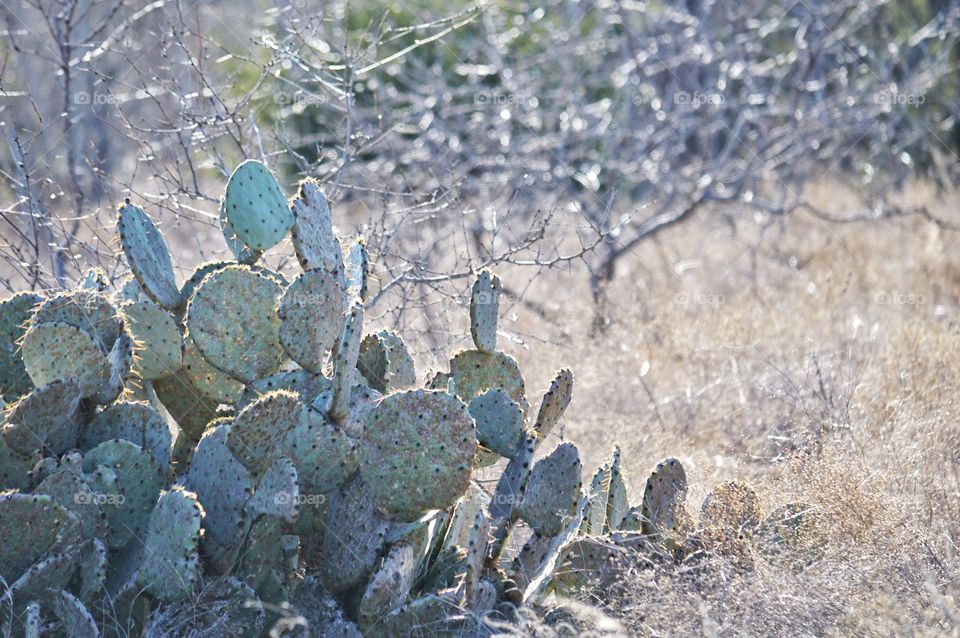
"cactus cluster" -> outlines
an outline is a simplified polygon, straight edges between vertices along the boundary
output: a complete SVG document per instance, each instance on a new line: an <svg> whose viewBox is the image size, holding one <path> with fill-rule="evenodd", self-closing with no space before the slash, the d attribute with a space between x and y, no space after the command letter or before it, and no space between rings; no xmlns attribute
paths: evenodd
<svg viewBox="0 0 960 638"><path fill-rule="evenodd" d="M0 442L0 563L4 630L31 635L129 635L149 623L158 605L219 605L231 611L218 618L218 635L256 636L292 606L307 616L330 610L314 635L484 635L489 619L507 623L524 603L551 590L576 588L613 567L609 557L654 544L681 558L708 548L738 556L756 545L764 557L802 559L816 553L807 507L793 504L762 520L753 491L738 482L716 488L705 501L698 525L685 510L686 476L678 460L661 463L647 483L641 503L630 508L618 448L584 490L580 454L575 444L547 445L572 396L573 374L558 372L533 415L517 361L496 348L501 282L491 271L478 272L469 303L473 348L454 354L447 369L418 383L413 361L401 337L387 331L363 332L368 260L362 240L344 250L333 232L329 206L317 183L306 180L290 203L267 166L248 160L231 175L220 209L223 233L237 260L206 263L178 287L164 236L144 210L128 201L118 210L117 233L132 276L111 288L104 273L91 270L72 291L17 294L0 304L0 392L6 404ZM289 232L303 273L291 282L255 262Z"/></svg>

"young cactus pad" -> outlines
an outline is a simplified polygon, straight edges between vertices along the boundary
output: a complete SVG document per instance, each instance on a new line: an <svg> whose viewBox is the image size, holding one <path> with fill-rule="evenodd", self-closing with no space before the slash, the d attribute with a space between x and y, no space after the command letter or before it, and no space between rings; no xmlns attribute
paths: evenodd
<svg viewBox="0 0 960 638"><path fill-rule="evenodd" d="M428 510L449 507L464 493L469 484L472 462L477 446L474 422L465 405L453 396L439 391L414 390L388 395L367 418L359 450L361 474L380 507L388 511L407 515Z"/></svg>
<svg viewBox="0 0 960 638"><path fill-rule="evenodd" d="M657 465L646 483L642 503L642 532L651 535L658 535L664 538L670 537L677 532L682 532L688 523L689 518L684 505L687 492L687 480L685 471L680 461L674 458L668 458Z"/></svg>
<svg viewBox="0 0 960 638"><path fill-rule="evenodd" d="M552 432L572 399L572 394L574 377L570 370L564 369L559 371L543 397L534 428L541 438L545 437Z"/></svg>
<svg viewBox="0 0 960 638"><path fill-rule="evenodd" d="M477 350L468 350L459 353L451 360L450 367L456 395L463 400L468 402L488 390L497 389L504 392L525 410L527 406L523 377L515 360L506 354L499 352L485 352Z"/></svg>
<svg viewBox="0 0 960 638"><path fill-rule="evenodd" d="M243 382L249 382L274 370L279 364L283 353L279 340L280 320L275 307L283 289L275 280L255 272L246 266L236 265L209 274L196 290L188 305L187 324L190 334L201 353L211 364Z"/></svg>
<svg viewBox="0 0 960 638"><path fill-rule="evenodd" d="M477 349L486 352L492 352L496 350L500 294L502 286L499 278L488 270L484 270L479 273L472 287L470 310L471 326L471 334Z"/></svg>
<svg viewBox="0 0 960 638"><path fill-rule="evenodd" d="M292 243L298 260L304 271L322 269L331 274L342 275L344 267L341 245L333 233L331 211L327 200L316 181L311 179L301 182L297 196L291 203L291 210L295 219L291 234Z"/></svg>
<svg viewBox="0 0 960 638"><path fill-rule="evenodd" d="M228 181L223 201L227 225L246 246L255 251L264 251L279 243L291 228L294 222L294 215L288 207L286 199L277 180L267 166L257 160L249 160L240 164L235 170Z"/></svg>
<svg viewBox="0 0 960 638"><path fill-rule="evenodd" d="M162 235L148 215L140 208L131 204L128 200L119 210L117 228L123 252L130 267L145 293L153 300L165 308L172 310L181 303L180 291L176 285L171 257Z"/></svg>

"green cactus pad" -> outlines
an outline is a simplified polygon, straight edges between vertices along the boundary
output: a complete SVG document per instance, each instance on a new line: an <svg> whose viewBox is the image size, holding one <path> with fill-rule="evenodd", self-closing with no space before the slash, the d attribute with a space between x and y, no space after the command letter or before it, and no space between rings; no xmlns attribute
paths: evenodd
<svg viewBox="0 0 960 638"><path fill-rule="evenodd" d="M537 439L534 433L528 431L525 441L518 452L507 465L497 483L493 498L490 504L489 511L499 534L506 533L509 522L520 501L522 492L530 473L537 444Z"/></svg>
<svg viewBox="0 0 960 638"><path fill-rule="evenodd" d="M297 471L292 461L288 458L282 457L273 462L258 482L254 494L247 503L247 508L254 517L263 516L271 516L289 522L295 521L299 508L300 494Z"/></svg>
<svg viewBox="0 0 960 638"><path fill-rule="evenodd" d="M8 400L26 394L34 387L26 371L20 352L19 342L25 333L34 309L43 299L40 295L29 292L14 294L0 304L0 395L4 395Z"/></svg>
<svg viewBox="0 0 960 638"><path fill-rule="evenodd" d="M172 310L181 304L180 292L177 287L170 254L162 234L144 210L127 202L119 210L117 228L122 249L128 264L146 294L153 300L165 308Z"/></svg>
<svg viewBox="0 0 960 638"><path fill-rule="evenodd" d="M565 369L558 372L544 396L541 403L534 429L542 439L550 434L562 416L571 401L574 377L570 370Z"/></svg>
<svg viewBox="0 0 960 638"><path fill-rule="evenodd" d="M99 638L100 632L93 616L80 600L66 591L56 589L49 592L46 597L52 611L59 621L66 635L72 638Z"/></svg>
<svg viewBox="0 0 960 638"><path fill-rule="evenodd" d="M170 461L170 452L172 445L172 437L166 421L160 413L148 403L140 402L118 402L109 406L94 417L86 427L80 437L80 450L86 451L107 440L122 439L134 443L150 453L159 468L167 468Z"/></svg>
<svg viewBox="0 0 960 638"><path fill-rule="evenodd" d="M239 399L243 392L244 384L215 367L202 355L188 333L183 340L182 358L183 364L182 375L201 393L208 398L218 403L233 404Z"/></svg>
<svg viewBox="0 0 960 638"><path fill-rule="evenodd" d="M242 395L236 405L236 410L241 410L255 400L274 390L286 390L298 393L303 403L309 405L322 393L330 390L330 382L329 378L300 369L280 372L256 380L246 386Z"/></svg>
<svg viewBox="0 0 960 638"><path fill-rule="evenodd" d="M579 532L584 535L597 536L602 534L606 523L606 519L612 471L609 461L598 468L592 479L588 495L588 501Z"/></svg>
<svg viewBox="0 0 960 638"><path fill-rule="evenodd" d="M60 322L50 322L35 325L28 330L23 339L21 350L26 369L35 386L43 386L58 380L73 378L79 383L82 398L94 396L110 381L111 370L108 358L98 347L87 332L72 325Z"/></svg>
<svg viewBox="0 0 960 638"><path fill-rule="evenodd" d="M0 548L0 576L9 586L21 578L30 567L48 557L65 552L79 535L79 521L49 495L32 495L16 493L0 494L0 538L5 539Z"/></svg>
<svg viewBox="0 0 960 638"><path fill-rule="evenodd" d="M20 599L32 598L50 589L59 589L67 586L77 565L80 543L79 534L74 533L70 537L74 540L62 551L46 555L43 559L30 566L21 577L10 585L10 593L15 600ZM78 524L67 528L73 530L77 530Z"/></svg>
<svg viewBox="0 0 960 638"><path fill-rule="evenodd" d="M662 538L672 538L676 536L686 536L684 531L689 521L684 504L687 492L687 478L683 467L678 459L669 458L658 464L647 481L644 492L641 511L642 521L642 530L645 534L658 536Z"/></svg>
<svg viewBox="0 0 960 638"><path fill-rule="evenodd" d="M413 390L387 396L367 418L360 448L360 470L364 480L374 494L378 505L388 511L400 514L408 514L447 507L453 504L468 487L471 473L471 466L477 446L474 422L465 405L451 395L438 391Z"/></svg>
<svg viewBox="0 0 960 638"><path fill-rule="evenodd" d="M356 240L351 246L347 255L344 272L344 286L349 296L354 299L366 300L367 295L368 281L369 259L365 242L362 238Z"/></svg>
<svg viewBox="0 0 960 638"><path fill-rule="evenodd" d="M614 449L611 460L611 475L607 508L607 522L605 532L617 531L629 510L627 484L621 468L621 450L618 444Z"/></svg>
<svg viewBox="0 0 960 638"><path fill-rule="evenodd" d="M554 570L552 586L563 594L573 594L589 585L593 585L601 591L615 584L630 567L631 560L635 561L636 551L647 546L648 541L642 534L619 532L608 536L594 537L581 537L571 541L562 548Z"/></svg>
<svg viewBox="0 0 960 638"><path fill-rule="evenodd" d="M291 201L291 210L294 217L294 223L291 234L294 250L301 267L305 271L321 269L334 274L342 274L344 270L342 248L333 231L331 211L327 200L316 181L308 178L300 183L297 197Z"/></svg>
<svg viewBox="0 0 960 638"><path fill-rule="evenodd" d="M456 504L446 529L442 544L443 550L454 546L467 547L469 542L472 527L479 511L486 509L490 501L490 497L483 488L475 482L471 482L466 492Z"/></svg>
<svg viewBox="0 0 960 638"><path fill-rule="evenodd" d="M534 466L526 485L518 511L521 518L539 534L549 536L554 536L560 533L575 513L580 499L581 475L582 467L578 449L571 443L567 442L560 445L550 454L542 459Z"/></svg>
<svg viewBox="0 0 960 638"><path fill-rule="evenodd" d="M343 592L362 583L374 569L380 557L389 525L389 520L377 510L373 496L359 475L355 475L331 494L325 519L320 571L324 584L334 593Z"/></svg>
<svg viewBox="0 0 960 638"><path fill-rule="evenodd" d="M206 536L223 546L231 546L237 541L242 528L244 506L252 492L252 479L250 474L227 448L227 437L231 426L230 422L225 422L210 429L201 439L184 480L185 485L195 492L205 511L204 525Z"/></svg>
<svg viewBox="0 0 960 638"><path fill-rule="evenodd" d="M488 539L490 530L490 520L485 511L481 510L476 513L467 546L466 600L472 607L482 595L478 590L479 581L487 554Z"/></svg>
<svg viewBox="0 0 960 638"><path fill-rule="evenodd" d="M303 407L297 394L288 391L278 390L269 393L247 406L236 416L227 438L227 446L238 460L256 477L261 476L275 459L283 455L286 436L299 424Z"/></svg>
<svg viewBox="0 0 960 638"><path fill-rule="evenodd" d="M387 331L380 331L366 336L361 342L357 365L358 369L364 376L370 386L384 394L414 387L417 382L414 363L406 346L398 335Z"/></svg>
<svg viewBox="0 0 960 638"><path fill-rule="evenodd" d="M502 287L499 278L488 270L484 270L479 273L472 287L470 308L471 328L471 334L475 345L478 350L486 352L492 352L496 351L500 295Z"/></svg>
<svg viewBox="0 0 960 638"><path fill-rule="evenodd" d="M468 402L487 391L495 389L503 391L525 411L527 407L523 377L515 360L502 352L485 352L477 350L469 350L458 353L451 361L450 367L455 394L464 401Z"/></svg>
<svg viewBox="0 0 960 638"><path fill-rule="evenodd" d="M132 370L133 360L134 343L129 331L124 328L107 357L110 368L110 373L108 379L100 389L96 397L97 403L105 405L119 397L123 390Z"/></svg>
<svg viewBox="0 0 960 638"><path fill-rule="evenodd" d="M180 290L181 300L181 306L177 309L176 316L178 322L182 321L188 302L204 279L210 274L223 269L234 264L236 262L228 261L217 260L205 262L196 267L193 273L184 282Z"/></svg>
<svg viewBox="0 0 960 638"><path fill-rule="evenodd" d="M99 503L101 496L92 491L85 481L77 477L66 469L60 469L42 480L32 491L36 494L47 494L56 502L76 515L80 523L81 536L85 540L103 536L107 533L106 520Z"/></svg>
<svg viewBox="0 0 960 638"><path fill-rule="evenodd" d="M8 490L21 490L29 487L31 480L31 471L33 467L33 459L22 457L9 448L2 436L0 436L0 492Z"/></svg>
<svg viewBox="0 0 960 638"><path fill-rule="evenodd" d="M84 455L84 471L90 473L102 466L113 471L122 497L106 504L102 507L108 519L110 530L108 540L111 547L122 547L134 539L143 540L150 515L164 482L160 469L150 454L132 442L116 439L101 443Z"/></svg>
<svg viewBox="0 0 960 638"><path fill-rule="evenodd" d="M294 218L279 183L267 166L260 161L248 160L239 165L230 177L226 187L223 203L227 225L250 250L263 252L281 241L294 224Z"/></svg>
<svg viewBox="0 0 960 638"><path fill-rule="evenodd" d="M356 438L360 437L367 417L379 403L382 398L381 394L375 390L365 385L354 385L350 391L346 417L335 424L342 429L350 436ZM332 397L332 390L328 390L318 395L311 404L313 408L326 412L329 420ZM354 375L355 381L360 375Z"/></svg>
<svg viewBox="0 0 960 638"><path fill-rule="evenodd" d="M123 327L122 317L107 295L91 290L80 289L60 293L45 300L38 307L31 321L31 328L46 323L64 323L80 329L87 333L104 355L109 354L120 335Z"/></svg>
<svg viewBox="0 0 960 638"><path fill-rule="evenodd" d="M363 308L361 302L356 302L345 319L340 340L332 356L334 368L331 383L331 395L328 408L328 414L333 421L342 424L349 416L352 394L356 373L356 368L362 336L363 324Z"/></svg>
<svg viewBox="0 0 960 638"><path fill-rule="evenodd" d="M80 402L80 387L76 379L71 377L66 379L53 381L36 389L8 408L2 434L5 441L11 450L23 457L31 455L34 451L42 449L55 456L62 454L76 445L78 424L74 417Z"/></svg>
<svg viewBox="0 0 960 638"><path fill-rule="evenodd" d="M134 369L139 378L146 380L158 379L175 373L181 367L181 353L180 348L181 336L175 320L172 315L159 305L149 301L126 304L122 309L127 321L127 325L134 340Z"/></svg>
<svg viewBox="0 0 960 638"><path fill-rule="evenodd" d="M357 614L361 628L371 627L384 615L399 607L409 594L415 575L415 549L410 543L398 542L392 546L382 564L366 586Z"/></svg>
<svg viewBox="0 0 960 638"><path fill-rule="evenodd" d="M343 331L344 315L347 309L347 298L335 276L323 270L312 270L305 273L293 281L280 298L278 311L281 324L279 335L280 342L289 357L308 371L320 373L327 355L336 345Z"/></svg>
<svg viewBox="0 0 960 638"><path fill-rule="evenodd" d="M217 409L218 403L198 391L181 370L177 374L153 381L153 387L159 400L170 414L181 430L181 435L186 435L187 439L195 441L201 437L207 424L217 416Z"/></svg>
<svg viewBox="0 0 960 638"><path fill-rule="evenodd" d="M271 372L279 365L283 352L279 342L280 320L275 306L282 292L281 286L271 278L256 273L247 266L230 266L207 276L196 290L188 305L187 324L190 334L201 353L211 364L241 381L248 382Z"/></svg>
<svg viewBox="0 0 960 638"><path fill-rule="evenodd" d="M253 265L262 257L264 251L250 248L241 241L230 226L228 220L224 201L221 201L219 208L219 224L226 244L236 260L238 262L242 264Z"/></svg>
<svg viewBox="0 0 960 638"><path fill-rule="evenodd" d="M166 603L182 599L190 594L199 575L199 564L198 547L203 511L194 494L176 486L160 496L151 515L144 544L144 561L138 573L138 582L150 593Z"/></svg>
<svg viewBox="0 0 960 638"><path fill-rule="evenodd" d="M79 562L77 578L79 585L78 589L80 599L87 602L93 600L95 596L101 592L106 578L108 559L108 548L100 539L94 538L88 542L83 551Z"/></svg>
<svg viewBox="0 0 960 638"><path fill-rule="evenodd" d="M304 410L300 421L287 436L284 448L285 453L296 466L302 491L307 494L323 494L331 491L344 482L357 466L356 441L346 434L344 430L329 422L323 413L307 405Z"/></svg>
<svg viewBox="0 0 960 638"><path fill-rule="evenodd" d="M481 444L500 455L509 458L514 457L523 444L525 438L523 413L519 405L505 393L497 389L488 391L472 400L469 405L469 410L476 422L478 440Z"/></svg>
<svg viewBox="0 0 960 638"><path fill-rule="evenodd" d="M701 507L698 533L705 543L719 553L735 554L745 551L747 540L760 524L761 514L759 499L755 491L742 481L732 481L715 485L706 497Z"/></svg>

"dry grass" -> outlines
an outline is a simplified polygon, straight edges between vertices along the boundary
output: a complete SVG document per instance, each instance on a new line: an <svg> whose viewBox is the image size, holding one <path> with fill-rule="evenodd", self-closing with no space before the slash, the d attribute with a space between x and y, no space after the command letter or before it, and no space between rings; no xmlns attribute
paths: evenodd
<svg viewBox="0 0 960 638"><path fill-rule="evenodd" d="M960 338L957 319L960 288L960 236L919 218L832 225L807 214L779 220L736 217L710 212L642 247L607 292L605 306L594 309L585 283L567 275L537 279L527 294L547 308L544 317L516 305L517 321L504 326L532 347L509 347L525 371L531 397L542 390L557 367L568 364L576 374L575 398L565 420L564 436L581 445L588 470L601 462L616 441L623 446L627 477L632 477L631 502L637 503L647 474L662 457L677 456L685 464L690 482L689 507L695 511L714 482L743 478L758 491L765 511L795 499L810 503L822 513L820 531L830 543L822 559L800 573L755 560L747 568L718 557L692 567L637 569L615 590L593 599L635 635L772 635L901 636L960 635L956 539L960 529L960 433L956 399L960 382ZM956 194L936 196L917 186L908 199L923 202L941 219L956 220ZM839 215L855 208L853 199L825 187L819 198Z"/></svg>

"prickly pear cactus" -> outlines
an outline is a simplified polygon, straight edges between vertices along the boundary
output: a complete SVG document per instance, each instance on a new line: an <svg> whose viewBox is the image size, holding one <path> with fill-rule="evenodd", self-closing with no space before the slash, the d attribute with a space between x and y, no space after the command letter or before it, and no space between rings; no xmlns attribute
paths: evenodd
<svg viewBox="0 0 960 638"><path fill-rule="evenodd" d="M0 537L4 538L4 542L0 547L0 576L8 586L14 584L33 566L68 549L68 544L76 538L79 528L79 520L48 495L32 495L16 493L0 494ZM27 529L31 533L22 533Z"/></svg>
<svg viewBox="0 0 960 638"><path fill-rule="evenodd" d="M21 347L24 364L33 383L37 386L43 386L56 381L74 379L78 382L82 398L94 397L110 381L111 369L107 355L99 349L90 334L75 326L60 322L47 322L32 326L24 336Z"/></svg>
<svg viewBox="0 0 960 638"><path fill-rule="evenodd" d="M356 441L341 428L329 422L324 414L313 407L305 407L297 424L287 435L284 445L284 454L292 460L297 471L302 489L308 494L324 494L333 490L344 482L357 466Z"/></svg>
<svg viewBox="0 0 960 638"><path fill-rule="evenodd" d="M207 424L217 416L217 402L197 390L182 369L176 374L153 381L152 385L158 399L180 428L178 440L182 437L194 441L199 440L202 435Z"/></svg>
<svg viewBox="0 0 960 638"><path fill-rule="evenodd" d="M380 507L403 517L428 510L450 507L468 487L471 474L471 465L477 446L474 421L463 403L445 392L414 390L388 395L367 419L359 450L360 472Z"/></svg>
<svg viewBox="0 0 960 638"><path fill-rule="evenodd" d="M478 350L486 352L492 352L496 350L500 295L502 287L499 277L487 270L479 273L472 287L470 311L471 325L471 334L475 345Z"/></svg>
<svg viewBox="0 0 960 638"><path fill-rule="evenodd" d="M43 299L39 294L23 291L12 296L0 303L0 394L10 400L27 393L32 389L33 384L24 366L20 351L20 341L25 333L34 309Z"/></svg>
<svg viewBox="0 0 960 638"><path fill-rule="evenodd" d="M371 387L384 394L395 391L409 389L416 385L416 374L413 360L400 337L386 330L367 335L361 342L357 364L357 368Z"/></svg>
<svg viewBox="0 0 960 638"><path fill-rule="evenodd" d="M539 534L551 536L558 535L574 515L580 498L581 476L582 467L578 450L574 444L568 442L560 445L550 454L537 462L532 471L523 493L523 497L519 507L519 516Z"/></svg>
<svg viewBox="0 0 960 638"><path fill-rule="evenodd" d="M149 404L144 402L118 402L110 405L94 417L87 425L80 436L79 447L84 452L107 440L120 439L136 444L152 456L158 468L166 469L169 465L172 440L169 428L163 416Z"/></svg>
<svg viewBox="0 0 960 638"><path fill-rule="evenodd" d="M502 391L525 409L527 405L523 377L515 360L502 352L487 352L476 350L467 350L456 355L450 363L454 392L460 399L468 402L483 393L494 389Z"/></svg>
<svg viewBox="0 0 960 638"><path fill-rule="evenodd" d="M182 373L184 378L190 382L197 391L207 398L214 402L231 404L236 402L242 395L244 388L242 383L214 366L202 355L191 337L188 333L183 339L182 356Z"/></svg>
<svg viewBox="0 0 960 638"><path fill-rule="evenodd" d="M333 232L332 217L328 201L315 180L307 179L300 183L297 197L291 202L291 210L294 216L294 223L291 233L292 242L298 261L304 271L322 269L329 273L340 276L344 270L342 251L340 244Z"/></svg>
<svg viewBox="0 0 960 638"><path fill-rule="evenodd" d="M237 459L257 478L262 475L275 459L283 455L286 436L300 423L303 407L297 394L281 390L271 392L249 405L236 416L227 436L227 446Z"/></svg>
<svg viewBox="0 0 960 638"><path fill-rule="evenodd" d="M275 370L279 365L283 353L279 340L280 320L275 307L283 289L275 280L255 272L248 267L237 265L213 272L204 279L191 297L187 312L187 325L193 340L200 352L211 364L243 382L248 382Z"/></svg>
<svg viewBox="0 0 960 638"><path fill-rule="evenodd" d="M76 446L78 425L74 417L80 403L81 387L75 378L69 377L61 380L55 380L36 389L8 408L6 415L6 423L2 429L2 435L7 446L21 456L29 456L34 450L45 449L56 457Z"/></svg>
<svg viewBox="0 0 960 638"><path fill-rule="evenodd" d="M325 585L334 593L343 592L362 583L375 568L385 543L389 520L377 510L373 494L364 480L357 472L342 486L332 494L328 502L320 570Z"/></svg>
<svg viewBox="0 0 960 638"><path fill-rule="evenodd" d="M760 524L761 514L759 499L754 490L740 480L717 484L706 497L701 507L698 534L708 547L721 554L740 554L746 551L751 536Z"/></svg>
<svg viewBox="0 0 960 638"><path fill-rule="evenodd" d="M344 315L347 309L347 297L336 277L324 270L307 271L291 283L284 292L279 301L279 316L281 323L279 334L280 342L289 357L310 372L320 373L328 353L335 347L343 331Z"/></svg>
<svg viewBox="0 0 960 638"><path fill-rule="evenodd" d="M134 348L135 357L134 372L144 381L158 379L176 373L181 366L181 336L174 317L162 307L150 301L139 301L122 306L122 310L135 343Z"/></svg>
<svg viewBox="0 0 960 638"><path fill-rule="evenodd" d="M171 258L162 234L147 214L140 208L127 201L119 210L117 226L121 246L128 264L144 292L154 301L170 311L180 305L181 300L180 293L176 285Z"/></svg>
<svg viewBox="0 0 960 638"><path fill-rule="evenodd" d="M266 251L281 241L294 224L294 217L287 205L286 199L277 180L263 162L248 160L239 165L230 177L226 189L223 201L223 207L226 217L226 224L239 240L252 251Z"/></svg>
<svg viewBox="0 0 960 638"><path fill-rule="evenodd" d="M646 484L640 514L641 528L644 533L655 536L670 546L682 543L691 530L692 521L684 505L687 492L687 482L685 470L679 460L671 457L657 465Z"/></svg>
<svg viewBox="0 0 960 638"><path fill-rule="evenodd" d="M175 601L186 597L192 592L199 575L198 566L199 562L198 547L203 511L194 494L181 488L175 488L160 495L151 514L144 544L144 560L137 576L138 582L151 594L164 601Z"/></svg>
<svg viewBox="0 0 960 638"><path fill-rule="evenodd" d="M523 412L519 405L502 391L497 389L488 391L472 400L469 405L469 412L476 422L477 436L480 444L506 458L513 458L523 444L525 436Z"/></svg>
<svg viewBox="0 0 960 638"><path fill-rule="evenodd" d="M534 429L542 438L550 434L557 424L571 401L574 377L571 371L565 369L558 372L543 398L535 424Z"/></svg>

